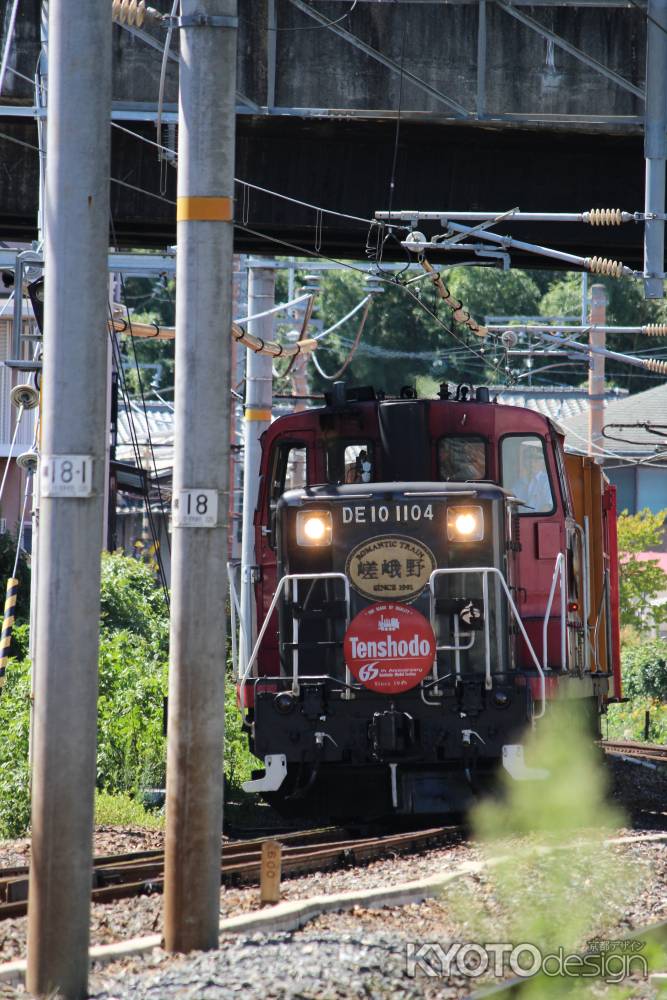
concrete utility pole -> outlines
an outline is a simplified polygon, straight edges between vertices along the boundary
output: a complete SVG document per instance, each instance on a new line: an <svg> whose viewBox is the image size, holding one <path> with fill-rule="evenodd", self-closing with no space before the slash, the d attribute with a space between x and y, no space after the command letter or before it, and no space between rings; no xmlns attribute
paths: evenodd
<svg viewBox="0 0 667 1000"><path fill-rule="evenodd" d="M645 213L665 213L665 181L667 110L667 0L648 0L646 70L645 135ZM644 254L645 275L644 284L646 298L662 298L664 294L664 220L645 221Z"/></svg>
<svg viewBox="0 0 667 1000"><path fill-rule="evenodd" d="M590 353L589 358L589 420L588 453L600 465L604 459L599 450L604 447L604 439L601 434L604 422L605 356L597 353ZM590 323L603 328L606 323L607 290L603 284L594 284L591 288ZM606 334L604 330L592 327L589 332L589 347L594 348L606 348Z"/></svg>
<svg viewBox="0 0 667 1000"><path fill-rule="evenodd" d="M261 450L259 441L262 434L271 422L272 406L273 356L248 351L246 361L243 500L242 519L241 590L241 619L243 627L240 650L240 663L243 668L249 661L254 643L254 590L253 586L256 557L253 519L257 501ZM273 308L275 296L275 270L264 267L255 267L250 258L248 284L248 317ZM254 336L267 341L272 339L274 319L272 314L249 322L248 331Z"/></svg>
<svg viewBox="0 0 667 1000"><path fill-rule="evenodd" d="M229 466L230 348L232 285L235 104L237 0L182 0L180 26L179 148L178 153L175 414L172 575L173 586L170 649L164 928L166 949L173 951L216 948L218 944L222 819L224 713L226 557L226 513Z"/></svg>
<svg viewBox="0 0 667 1000"><path fill-rule="evenodd" d="M100 565L104 478L107 333L107 250L108 246L111 82L111 7L108 0L90 0L78 8L75 17L67 0L51 0L49 28L50 64L48 155L46 175L45 316L42 421L40 571L37 591L31 868L29 897L27 988L32 993L77 998L87 995L90 896L95 769Z"/></svg>

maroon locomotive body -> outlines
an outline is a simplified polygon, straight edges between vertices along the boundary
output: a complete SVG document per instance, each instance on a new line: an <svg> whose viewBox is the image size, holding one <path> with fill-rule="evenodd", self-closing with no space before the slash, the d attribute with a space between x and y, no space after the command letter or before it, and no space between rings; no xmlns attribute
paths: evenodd
<svg viewBox="0 0 667 1000"><path fill-rule="evenodd" d="M615 492L593 461L566 455L558 426L536 411L496 404L486 388L460 387L452 399L444 386L438 399L417 399L411 389L395 399L337 384L325 406L280 418L265 432L255 530L253 653L239 667L239 698L249 729L252 750L266 766L248 785L285 811L351 818L460 811L502 765L519 781L532 776L523 758L523 735L548 709L549 700L561 692L587 706L594 730L608 700L620 695Z"/></svg>

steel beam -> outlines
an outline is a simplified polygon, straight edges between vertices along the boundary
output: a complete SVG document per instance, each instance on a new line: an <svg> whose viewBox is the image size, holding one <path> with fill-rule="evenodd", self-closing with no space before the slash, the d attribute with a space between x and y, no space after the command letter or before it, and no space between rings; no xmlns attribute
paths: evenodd
<svg viewBox="0 0 667 1000"><path fill-rule="evenodd" d="M629 81L624 77L610 69L529 16L503 0L494 0L498 7L527 27L550 41L576 59L607 78L620 87L628 91L643 100L645 96L644 90Z"/></svg>
<svg viewBox="0 0 667 1000"><path fill-rule="evenodd" d="M457 102L430 85L395 61L374 48L340 25L330 23L329 19L301 0L290 0L291 4L303 13L316 21L393 72L403 76L403 78L439 102L444 104L456 112L458 116L467 119L473 117L472 113Z"/></svg>

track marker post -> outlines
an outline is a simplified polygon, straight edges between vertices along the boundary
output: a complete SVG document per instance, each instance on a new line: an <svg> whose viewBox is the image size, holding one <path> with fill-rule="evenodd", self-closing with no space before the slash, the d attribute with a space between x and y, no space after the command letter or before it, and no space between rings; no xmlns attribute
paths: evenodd
<svg viewBox="0 0 667 1000"><path fill-rule="evenodd" d="M184 952L217 948L218 941L223 792L224 692L226 636L225 616L229 458L230 371L229 331L232 323L233 216L237 0L182 0L179 20L180 56L176 300L175 431L172 521L173 525L164 907L164 934L166 950Z"/></svg>
<svg viewBox="0 0 667 1000"><path fill-rule="evenodd" d="M270 839L262 844L260 878L260 899L261 905L274 904L280 901L282 847L280 843Z"/></svg>

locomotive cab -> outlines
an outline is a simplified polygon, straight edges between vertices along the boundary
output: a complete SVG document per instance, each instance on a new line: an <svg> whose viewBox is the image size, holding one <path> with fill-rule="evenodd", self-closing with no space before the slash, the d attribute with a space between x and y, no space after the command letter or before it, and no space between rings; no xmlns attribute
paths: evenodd
<svg viewBox="0 0 667 1000"><path fill-rule="evenodd" d="M249 717L252 751L265 762L265 773L246 784L285 811L347 817L462 812L479 789L491 782L500 762L518 779L533 777L522 761L522 732L543 714L554 684L588 676L584 695L599 708L608 694L614 622L608 587L601 590L606 621L603 650L597 624L596 678L592 679L590 603L583 607L592 537L578 530L561 441L555 429L539 414L491 403L482 392L478 399L438 400L356 398L276 420L263 439L263 474L256 520L259 573L255 591L258 613L253 655L241 669L240 700ZM600 530L609 528L600 513Z"/></svg>

